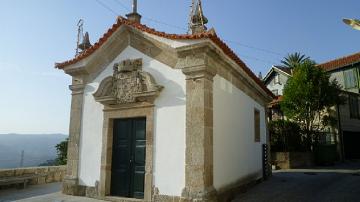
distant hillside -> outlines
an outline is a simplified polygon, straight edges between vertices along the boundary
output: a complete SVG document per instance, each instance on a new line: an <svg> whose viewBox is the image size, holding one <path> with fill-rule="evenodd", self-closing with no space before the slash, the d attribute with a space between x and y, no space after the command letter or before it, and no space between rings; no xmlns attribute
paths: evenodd
<svg viewBox="0 0 360 202"><path fill-rule="evenodd" d="M21 153L24 149L24 167L36 166L49 160L56 158L56 150L55 145L66 139L69 136L61 134L45 134L47 135L39 134L0 134L0 168L12 168L19 167L21 159Z"/></svg>

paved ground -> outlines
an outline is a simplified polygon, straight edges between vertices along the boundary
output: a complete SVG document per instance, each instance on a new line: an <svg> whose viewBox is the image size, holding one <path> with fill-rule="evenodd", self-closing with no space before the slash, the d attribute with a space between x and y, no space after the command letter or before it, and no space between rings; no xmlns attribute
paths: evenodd
<svg viewBox="0 0 360 202"><path fill-rule="evenodd" d="M68 196L60 193L61 187L61 183L49 183L51 184L38 185L30 186L25 189L15 189L0 190L0 202L8 202L12 201L23 202L103 202L101 201L82 197L78 197Z"/></svg>
<svg viewBox="0 0 360 202"><path fill-rule="evenodd" d="M28 198L36 196L58 192L60 191L61 187L61 183L49 183L51 184L37 185L33 186L29 186L25 189L17 189L13 188L13 189L0 190L0 202L4 202L13 201L21 199Z"/></svg>
<svg viewBox="0 0 360 202"><path fill-rule="evenodd" d="M88 198L82 197L78 197L70 196L62 194L59 192L55 193L40 196L16 201L17 202L107 202L105 201Z"/></svg>
<svg viewBox="0 0 360 202"><path fill-rule="evenodd" d="M360 162L355 163L349 163L327 168L307 169L302 169L282 171L275 171L270 179L253 187L246 192L238 196L234 201L235 202L304 202L360 202Z"/></svg>
<svg viewBox="0 0 360 202"><path fill-rule="evenodd" d="M238 196L233 202L318 202L360 202L360 161L336 165L332 167L311 169L299 169L278 171L274 171L273 176L267 181L261 183L251 188L246 192ZM22 190L13 189L7 190L0 190L0 202L14 201L25 202L99 202L101 201L87 198L68 196L64 195L59 192L61 185L60 183L52 183L52 184L32 186Z"/></svg>

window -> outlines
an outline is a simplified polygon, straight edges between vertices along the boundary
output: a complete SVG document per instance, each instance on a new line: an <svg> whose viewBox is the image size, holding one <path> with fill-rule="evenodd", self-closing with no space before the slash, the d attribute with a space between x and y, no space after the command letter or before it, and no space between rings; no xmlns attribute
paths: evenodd
<svg viewBox="0 0 360 202"><path fill-rule="evenodd" d="M274 81L275 85L276 84L280 83L280 75L279 74L275 74Z"/></svg>
<svg viewBox="0 0 360 202"><path fill-rule="evenodd" d="M358 86L358 82L357 73L356 69L351 69L344 71L344 77L345 89L354 88L356 88Z"/></svg>
<svg viewBox="0 0 360 202"><path fill-rule="evenodd" d="M355 119L360 119L359 106L358 96L353 95L349 95L349 106L350 114L350 118Z"/></svg>
<svg viewBox="0 0 360 202"><path fill-rule="evenodd" d="M278 96L278 90L276 89L271 91L273 92L272 93L276 96Z"/></svg>
<svg viewBox="0 0 360 202"><path fill-rule="evenodd" d="M255 138L255 142L260 142L260 111L256 109L254 111L254 124Z"/></svg>

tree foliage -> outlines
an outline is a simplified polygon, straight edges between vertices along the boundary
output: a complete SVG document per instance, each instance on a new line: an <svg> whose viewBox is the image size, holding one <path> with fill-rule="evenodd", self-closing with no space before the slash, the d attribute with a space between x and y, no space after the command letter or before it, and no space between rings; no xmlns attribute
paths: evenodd
<svg viewBox="0 0 360 202"><path fill-rule="evenodd" d="M68 141L69 141L68 138L67 139L63 141L56 145L57 154L56 163L58 165L66 165L67 163L67 157Z"/></svg>
<svg viewBox="0 0 360 202"><path fill-rule="evenodd" d="M294 52L296 53L288 54L282 61L281 59L281 63L287 67L291 68L295 68L299 65L303 63L304 61L309 60L309 57L306 57L305 55L298 52Z"/></svg>
<svg viewBox="0 0 360 202"><path fill-rule="evenodd" d="M343 102L343 98L340 94L341 87L339 85L335 80L330 81L329 75L323 70L317 67L314 61L306 58L304 61L297 65L293 72L293 76L288 81L284 89L283 100L281 104L281 109L288 118L296 122L301 126L302 130L305 134L308 148L310 148L313 140L313 135L318 133L325 127L330 124L336 123L333 116L331 116L331 108Z"/></svg>

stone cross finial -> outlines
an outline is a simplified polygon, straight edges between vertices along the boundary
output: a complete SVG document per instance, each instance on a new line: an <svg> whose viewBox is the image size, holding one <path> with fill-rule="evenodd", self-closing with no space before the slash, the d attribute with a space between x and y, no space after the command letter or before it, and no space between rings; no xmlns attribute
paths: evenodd
<svg viewBox="0 0 360 202"><path fill-rule="evenodd" d="M205 32L207 29L208 28L204 25L208 23L208 19L203 15L201 0L193 0L192 3L190 18L189 29L191 32L193 34Z"/></svg>
<svg viewBox="0 0 360 202"><path fill-rule="evenodd" d="M133 6L132 4L133 12L133 13L137 13L137 0L133 0Z"/></svg>
<svg viewBox="0 0 360 202"><path fill-rule="evenodd" d="M142 17L141 15L137 13L137 0L133 0L133 2L132 6L133 10L132 13L127 14L126 16L128 19L128 20L138 23L142 22L141 21L141 17Z"/></svg>

